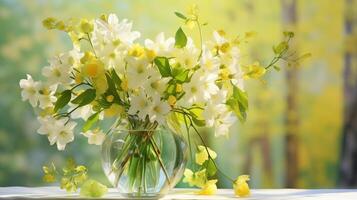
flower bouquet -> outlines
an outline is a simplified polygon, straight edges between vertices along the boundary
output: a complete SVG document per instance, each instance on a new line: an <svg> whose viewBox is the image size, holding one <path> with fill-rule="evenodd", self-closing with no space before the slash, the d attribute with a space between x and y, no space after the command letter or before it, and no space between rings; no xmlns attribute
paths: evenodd
<svg viewBox="0 0 357 200"><path fill-rule="evenodd" d="M73 50L56 56L49 60L49 66L43 67L42 74L46 79L42 81L34 81L30 75L20 81L23 100L28 100L32 106L37 108L40 126L38 133L47 136L51 145L56 144L59 150L64 150L67 144L74 140L74 130L79 119L84 120L81 127L81 134L88 139L89 144L102 145L103 168L110 182L124 195L135 197L156 197L164 194L176 184L184 173L184 183L201 188L198 194L212 194L216 191L217 173L223 173L215 163L216 153L205 144L198 127L212 127L216 136L226 136L231 126L238 119L244 122L248 105L247 93L244 89L244 79L259 79L269 70L278 68L275 64L281 59L287 60L288 43L293 36L292 32L284 32L285 40L274 48L275 57L268 65L263 66L258 63L247 65L240 63L239 45L248 38L249 34L231 39L222 31L214 31L210 40L203 41L201 30L206 24L201 23L197 13L197 8L193 7L187 14L175 13L189 27L197 26L200 39L197 46L191 38L186 35L180 26L174 37L165 38L164 33L160 33L154 40L146 39L143 44L135 41L140 37L140 33L132 30L132 24L126 20L119 21L115 14L103 15L97 19L89 20L85 19L64 21L49 17L42 22L47 29L55 29L67 32L73 43ZM231 179L237 195L244 196L249 194L248 176L244 175L235 180ZM196 170L185 169L186 162L189 157L194 161Z"/></svg>

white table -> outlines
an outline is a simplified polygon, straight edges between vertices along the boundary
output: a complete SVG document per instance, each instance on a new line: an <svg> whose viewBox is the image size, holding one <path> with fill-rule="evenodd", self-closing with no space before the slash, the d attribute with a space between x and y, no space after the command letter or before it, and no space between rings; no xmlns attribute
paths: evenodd
<svg viewBox="0 0 357 200"><path fill-rule="evenodd" d="M251 191L252 195L249 197L243 199L252 199L259 200L257 199L268 200L274 199L281 200L295 200L299 199L330 200L357 200L357 189L320 189L316 190L292 189L256 189ZM85 199L87 198L82 198L77 194L68 194L57 187L36 187L32 188L26 187L0 187L0 199L66 199L64 200L73 199ZM219 189L216 195L209 196L197 195L193 192L197 190L189 189L176 189L172 192L161 199L165 200L188 199L209 199L214 200L223 199L238 199L234 197L232 189ZM109 189L109 191L102 199L125 199L118 194L115 189Z"/></svg>

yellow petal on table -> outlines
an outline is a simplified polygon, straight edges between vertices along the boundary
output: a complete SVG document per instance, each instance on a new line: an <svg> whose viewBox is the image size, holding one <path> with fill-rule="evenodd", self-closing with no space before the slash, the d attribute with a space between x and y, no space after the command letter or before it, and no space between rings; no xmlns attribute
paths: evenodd
<svg viewBox="0 0 357 200"><path fill-rule="evenodd" d="M217 180L215 179L211 180L208 180L203 186L201 190L197 192L197 194L204 195L213 195L215 194L217 190L217 185L216 187Z"/></svg>
<svg viewBox="0 0 357 200"><path fill-rule="evenodd" d="M250 190L249 186L247 182L248 181L250 180L249 175L242 175L237 178L238 179L234 182L233 186L234 190L236 196L243 197L249 196L250 194Z"/></svg>

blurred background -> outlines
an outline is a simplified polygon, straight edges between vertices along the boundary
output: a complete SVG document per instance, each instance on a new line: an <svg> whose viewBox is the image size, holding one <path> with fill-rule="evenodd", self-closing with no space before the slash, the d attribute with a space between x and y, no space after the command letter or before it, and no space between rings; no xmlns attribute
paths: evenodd
<svg viewBox="0 0 357 200"><path fill-rule="evenodd" d="M231 37L253 31L258 34L242 47L242 63L257 60L266 65L273 56L272 46L282 40L282 30L293 30L296 36L293 48L298 53L310 52L313 56L300 65L287 71L283 65L280 73L269 73L265 78L266 84L256 81L249 81L245 84L249 93L250 107L246 124L238 123L232 128L229 138L214 138L211 130L205 130L206 140L213 149L218 152L218 163L225 172L233 177L245 173L250 174L252 188L280 188L284 187L315 188L356 187L357 183L357 60L357 0L224 0L179 1L157 0L149 1L143 0L98 1L92 0L51 0L0 0L0 186L43 186L41 166L51 162L62 163L67 157L72 156L80 163L89 166L90 175L106 183L106 179L100 165L100 147L88 145L86 139L77 135L75 142L70 144L64 152L58 152L55 146L50 146L46 137L38 135L36 131L39 126L31 106L27 103L22 102L18 82L28 73L34 75L34 79L40 79L41 68L46 65L49 57L71 49L70 39L63 33L56 31L48 31L40 25L43 19L50 16L61 19L89 17L94 18L104 13L116 13L120 19L127 18L134 22L134 29L140 31L143 38L154 38L156 34L163 31L168 36L173 35L182 22L174 15L174 11L186 11L187 7L194 3L199 6L201 20L209 23L203 30L204 39L210 38L213 30L224 29ZM232 186L222 177L217 185L222 188ZM190 36L197 39L197 31L185 29Z"/></svg>

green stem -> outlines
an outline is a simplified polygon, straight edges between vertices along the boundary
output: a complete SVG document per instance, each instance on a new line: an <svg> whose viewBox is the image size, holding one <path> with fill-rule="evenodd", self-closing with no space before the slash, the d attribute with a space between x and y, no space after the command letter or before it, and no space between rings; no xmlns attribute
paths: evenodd
<svg viewBox="0 0 357 200"><path fill-rule="evenodd" d="M189 145L189 149L191 160L193 159L193 154L191 141L190 137L190 133L188 123L186 117L186 115L184 115L184 119L187 133L188 141Z"/></svg>
<svg viewBox="0 0 357 200"><path fill-rule="evenodd" d="M89 33L87 33L88 40L92 49L95 56L96 58L97 56L97 55L95 51L95 49L91 40Z"/></svg>
<svg viewBox="0 0 357 200"><path fill-rule="evenodd" d="M200 23L198 19L196 21L198 27L200 39L200 49L201 49L198 59L199 61L201 57L202 57L203 49L203 43L202 32Z"/></svg>
<svg viewBox="0 0 357 200"><path fill-rule="evenodd" d="M149 140L151 144L158 159L160 165L163 170L167 180L169 184L170 186L171 184L171 183L167 172L162 160L160 155L156 148L154 143L153 142L151 138L149 138Z"/></svg>

